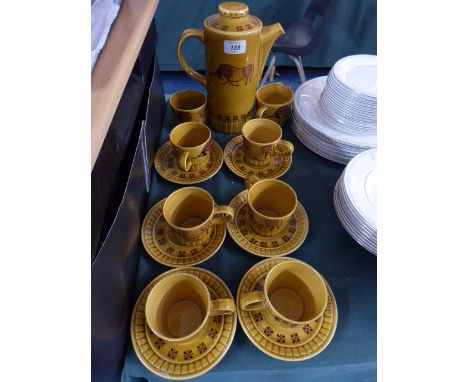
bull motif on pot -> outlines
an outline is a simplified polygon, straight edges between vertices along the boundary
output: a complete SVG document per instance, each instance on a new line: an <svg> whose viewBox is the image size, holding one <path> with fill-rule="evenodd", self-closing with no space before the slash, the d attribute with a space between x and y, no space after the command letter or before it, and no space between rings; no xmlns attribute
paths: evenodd
<svg viewBox="0 0 468 382"><path fill-rule="evenodd" d="M247 85L248 82L252 80L253 72L254 71L253 64L250 64L244 67L236 67L229 64L220 64L217 69L213 74L217 76L222 81L222 85L228 83L233 86L239 86L238 82L239 82L245 79L244 85Z"/></svg>

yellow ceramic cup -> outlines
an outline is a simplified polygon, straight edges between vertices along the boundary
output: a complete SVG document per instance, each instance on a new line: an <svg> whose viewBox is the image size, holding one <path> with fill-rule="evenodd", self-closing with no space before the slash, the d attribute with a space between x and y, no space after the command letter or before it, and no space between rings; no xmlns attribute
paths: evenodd
<svg viewBox="0 0 468 382"><path fill-rule="evenodd" d="M266 179L260 180L256 175L251 175L245 179L245 184L248 189L247 199L250 211L249 220L250 226L258 235L268 237L274 236L281 232L288 224L297 207L297 196L293 188L286 183L276 179Z"/></svg>
<svg viewBox="0 0 468 382"><path fill-rule="evenodd" d="M180 244L193 246L204 245L209 239L210 227L213 225L224 224L233 220L234 216L234 211L232 207L228 206L217 206L212 197L208 192L200 188L194 187L184 187L172 193L166 200L163 207L163 215L167 223L171 228Z"/></svg>
<svg viewBox="0 0 468 382"><path fill-rule="evenodd" d="M211 131L207 126L200 122L186 122L178 125L171 131L169 138L177 158L177 162L180 169L184 171L188 171L191 169L202 169L206 164L209 158L209 151L211 143Z"/></svg>
<svg viewBox="0 0 468 382"><path fill-rule="evenodd" d="M202 93L195 90L185 90L174 94L169 101L173 116L177 123L190 122L204 122L206 105L207 101L206 96Z"/></svg>
<svg viewBox="0 0 468 382"><path fill-rule="evenodd" d="M282 134L282 129L277 123L267 119L252 119L244 124L242 128L243 143L244 149L244 156L243 160L250 165L256 167L265 167L270 164L273 156L278 153L286 156L291 155L294 151L294 147L292 143L285 140L281 140Z"/></svg>
<svg viewBox="0 0 468 382"><path fill-rule="evenodd" d="M277 123L281 126L284 125L289 115L294 97L294 93L291 88L280 83L274 83L263 86L256 91L256 105L257 109L256 114L256 118L267 118Z"/></svg>
<svg viewBox="0 0 468 382"><path fill-rule="evenodd" d="M297 325L305 325L314 321L323 315L327 305L328 293L324 280L316 270L307 264L296 261L285 261L274 266L268 273L265 279L263 291L256 291L247 293L241 296L240 301L242 310L257 310L265 308L275 317L278 322L289 327L293 327Z"/></svg>
<svg viewBox="0 0 468 382"><path fill-rule="evenodd" d="M220 299L212 300L207 286L197 277L193 275L184 273L177 273L169 275L154 285L147 298L145 308L145 316L147 324L153 333L164 340L177 343L187 341L198 335L207 322L210 316L229 314L235 312L235 302L231 299Z"/></svg>

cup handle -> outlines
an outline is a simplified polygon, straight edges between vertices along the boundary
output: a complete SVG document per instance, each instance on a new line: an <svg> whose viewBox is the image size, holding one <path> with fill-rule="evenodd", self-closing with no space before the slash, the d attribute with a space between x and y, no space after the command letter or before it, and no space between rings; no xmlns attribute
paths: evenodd
<svg viewBox="0 0 468 382"><path fill-rule="evenodd" d="M258 291L253 291L255 292L250 292L245 294L240 297L240 301L241 309L244 310L257 310L265 308L265 297L264 292Z"/></svg>
<svg viewBox="0 0 468 382"><path fill-rule="evenodd" d="M259 177L253 174L248 176L244 179L245 188L250 189L254 184L260 180L261 180Z"/></svg>
<svg viewBox="0 0 468 382"><path fill-rule="evenodd" d="M260 108L256 111L256 118L263 118L263 115L268 108L264 106Z"/></svg>
<svg viewBox="0 0 468 382"><path fill-rule="evenodd" d="M215 209L213 219L213 224L222 224L231 222L234 218L235 217L235 213L233 208L229 206L216 206ZM216 215L221 215L219 216Z"/></svg>
<svg viewBox="0 0 468 382"><path fill-rule="evenodd" d="M235 304L233 299L215 299L217 300L212 300L211 303L210 316L223 315L234 313L235 313L236 309L235 308Z"/></svg>
<svg viewBox="0 0 468 382"><path fill-rule="evenodd" d="M188 172L191 167L192 164L189 158L189 153L185 151L184 152L180 152L177 154L178 164L178 165L182 170Z"/></svg>
<svg viewBox="0 0 468 382"><path fill-rule="evenodd" d="M294 145L290 142L286 140L282 140L281 139L280 144L277 145L277 150L281 155L286 156L292 155L294 152Z"/></svg>

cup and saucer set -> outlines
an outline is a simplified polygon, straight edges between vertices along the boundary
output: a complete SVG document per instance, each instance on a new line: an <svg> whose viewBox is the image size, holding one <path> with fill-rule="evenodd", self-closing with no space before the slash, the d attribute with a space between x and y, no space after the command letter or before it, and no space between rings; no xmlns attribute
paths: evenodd
<svg viewBox="0 0 468 382"><path fill-rule="evenodd" d="M291 110L294 94L291 88L280 83L274 83L261 87L256 94L256 103L257 109L256 118L246 122L241 129L242 134L232 139L226 146L224 150L224 159L229 169L239 177L244 178L250 175L255 175L260 178L278 178L285 174L291 166L294 147L291 142L282 140L282 127L286 122Z"/></svg>
<svg viewBox="0 0 468 382"><path fill-rule="evenodd" d="M238 288L237 296L238 318L243 329L250 341L261 351L271 357L285 361L302 361L316 356L327 347L334 335L337 326L338 314L336 300L330 287L323 277L311 266L301 261L286 257L263 260L252 267L243 277Z"/></svg>
<svg viewBox="0 0 468 382"><path fill-rule="evenodd" d="M179 123L170 133L169 140L160 147L155 156L154 165L156 170L159 175L170 182L182 185L196 184L211 178L221 169L223 162L223 152L220 146L211 138L211 131L204 123L206 103L206 95L194 90L186 90L175 94L171 97L169 102L174 120Z"/></svg>
<svg viewBox="0 0 468 382"><path fill-rule="evenodd" d="M130 328L133 347L137 356L144 366L155 375L172 380L182 380L197 377L209 371L219 363L228 350L234 338L237 323L236 308L233 297L227 286L219 277L204 269L192 267L174 269L162 274L149 283L140 295L135 305Z"/></svg>
<svg viewBox="0 0 468 382"><path fill-rule="evenodd" d="M253 174L244 179L247 190L243 191L234 197L229 205L234 210L234 219L227 224L228 232L232 238L241 248L250 253L262 257L277 257L284 256L298 249L307 237L309 225L306 211L299 201L293 188L285 182L275 179L260 179Z"/></svg>
<svg viewBox="0 0 468 382"><path fill-rule="evenodd" d="M141 240L146 251L153 259L162 264L171 267L180 267L196 265L207 260L213 256L221 246L226 236L226 224L234 219L235 213L233 207L216 205L212 197L208 191L197 187L184 187L174 192L166 198L155 204L146 215L141 228Z"/></svg>

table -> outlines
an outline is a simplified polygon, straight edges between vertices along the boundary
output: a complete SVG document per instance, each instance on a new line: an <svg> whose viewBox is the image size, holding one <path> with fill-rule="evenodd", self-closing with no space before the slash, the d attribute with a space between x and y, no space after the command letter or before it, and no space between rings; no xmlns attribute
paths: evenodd
<svg viewBox="0 0 468 382"><path fill-rule="evenodd" d="M338 325L334 338L326 349L316 357L299 363L284 362L269 357L257 349L245 335L239 322L233 344L221 362L209 372L195 380L204 381L296 381L376 381L376 256L367 252L354 242L341 225L336 215L333 204L333 190L344 166L329 161L316 155L299 142L287 126L284 130L284 137L296 146L291 168L281 179L293 186L308 215L310 227L307 239L300 248L289 256L305 261L317 269L329 283L337 300L338 312ZM225 241L218 253L199 266L215 273L223 279L235 297L239 283L245 272L262 258L249 254L236 245L227 233ZM244 188L242 179L231 173L224 164L219 173L211 179L196 185L209 191L217 203L226 204ZM136 356L129 339L122 376L122 382L162 381L163 379L155 376L142 365ZM142 247L135 289L135 300L150 281L169 269L151 259ZM148 210L157 202L181 186L164 181L154 170L148 204ZM169 132L174 123L168 109L158 147L167 140ZM223 148L232 137L214 132L213 137Z"/></svg>

